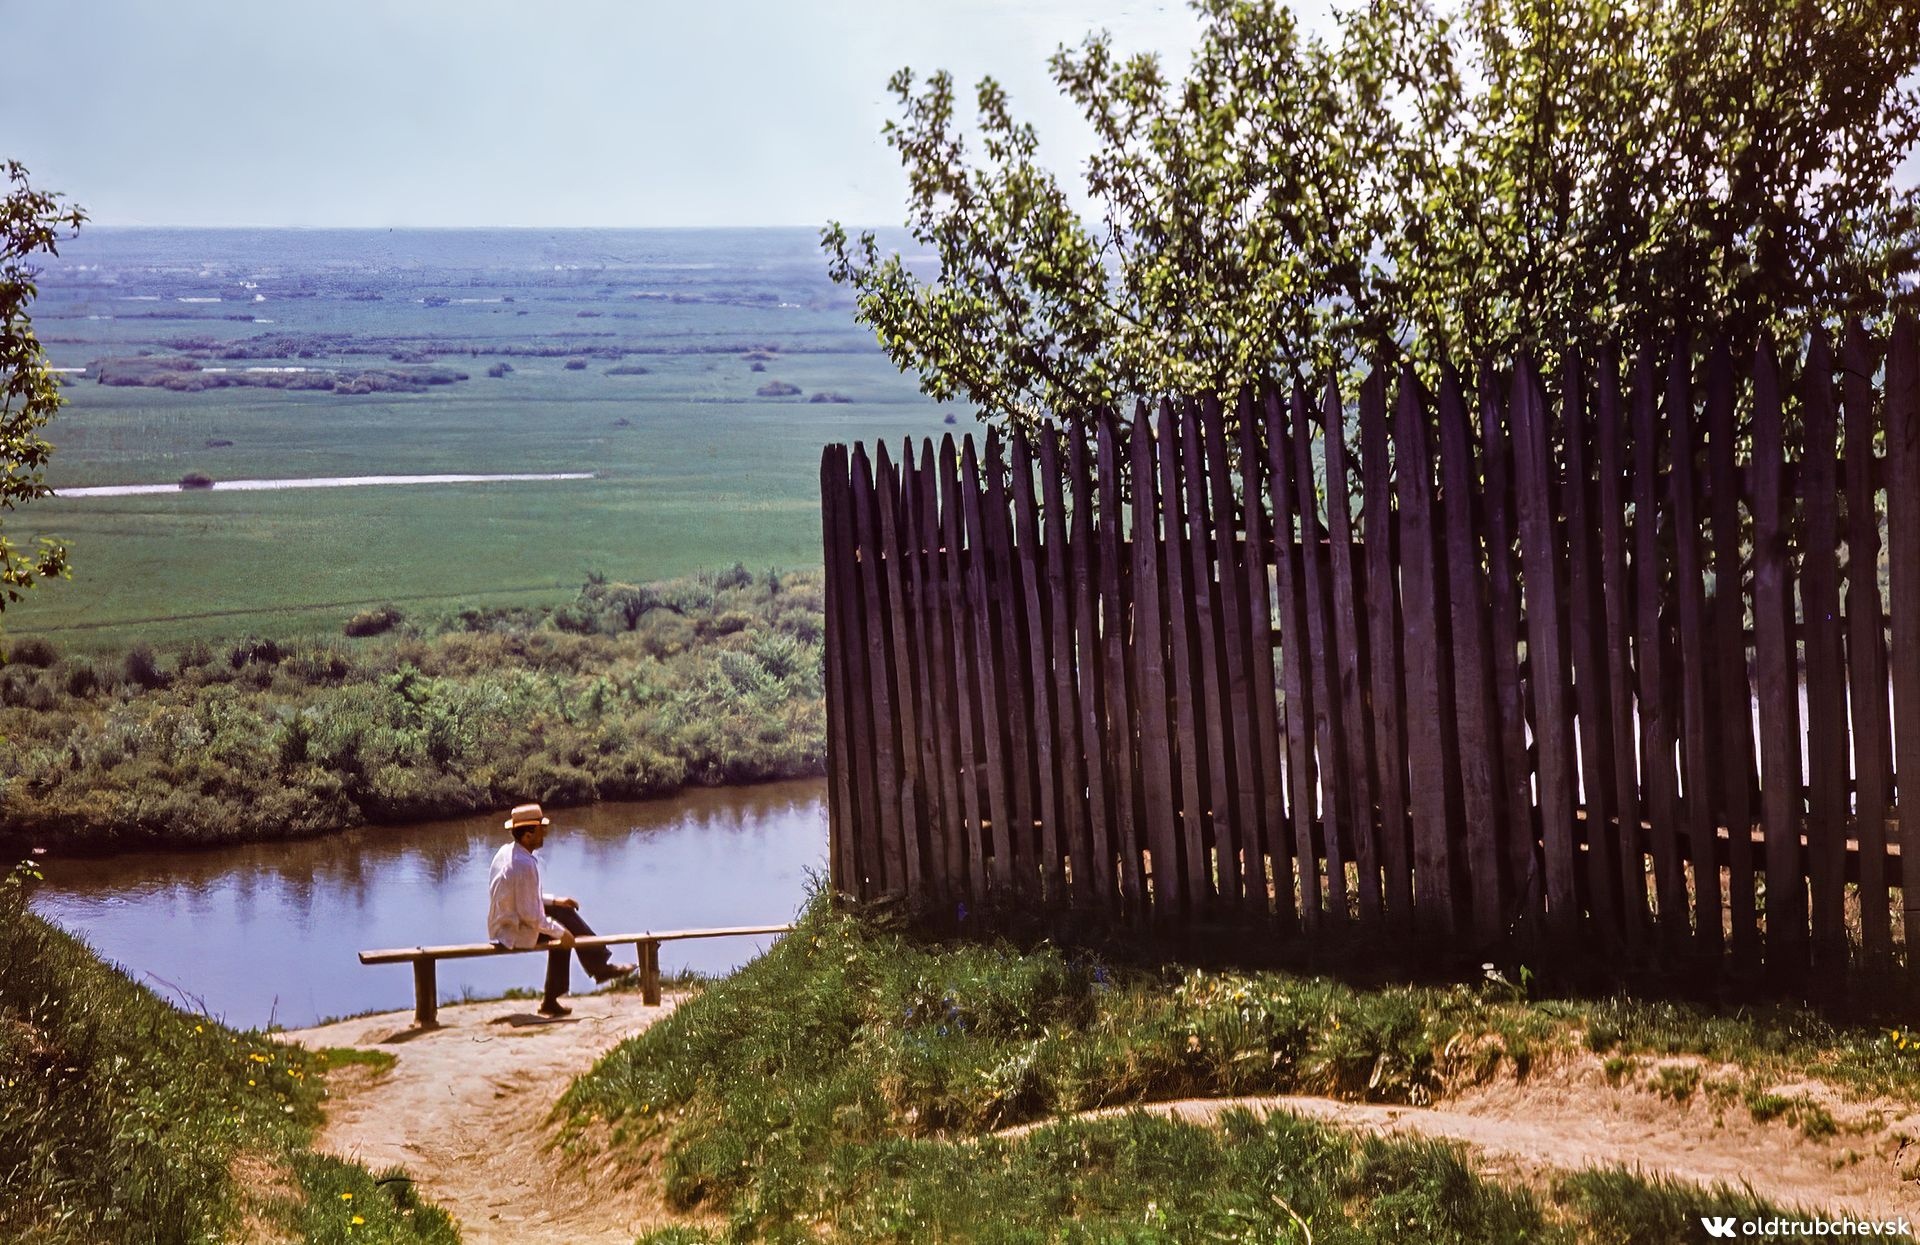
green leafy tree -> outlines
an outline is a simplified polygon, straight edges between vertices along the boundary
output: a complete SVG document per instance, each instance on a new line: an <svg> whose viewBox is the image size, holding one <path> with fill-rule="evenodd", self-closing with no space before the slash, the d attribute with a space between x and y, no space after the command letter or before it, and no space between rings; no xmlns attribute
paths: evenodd
<svg viewBox="0 0 1920 1245"><path fill-rule="evenodd" d="M70 237L86 219L82 210L62 203L61 196L31 188L23 165L10 160L5 166L8 188L0 204L0 514L49 493L42 476L53 447L39 434L62 403L58 385L31 326L28 308L37 292L32 258L41 254L54 255L63 236ZM67 574L66 551L58 542L43 537L33 551L22 550L0 530L0 611L41 578Z"/></svg>
<svg viewBox="0 0 1920 1245"><path fill-rule="evenodd" d="M976 90L977 124L963 128L948 74L891 79L902 114L884 130L909 175L908 227L939 263L930 276L834 222L822 232L832 277L855 289L859 316L931 396L972 400L990 420L1019 425L1164 393L1227 392L1246 382L1323 376L1388 350L1461 363L1717 323L1738 334L1794 331L1821 314L1883 312L1916 262L1916 195L1893 180L1920 133L1920 98L1905 84L1920 67L1920 0L1861 6L1830 0L1476 0L1444 17L1422 0L1373 0L1341 15L1337 39L1308 38L1273 0L1194 0L1203 35L1185 79L1169 80L1153 55L1118 56L1103 33L1051 58L1054 81L1092 125L1098 146L1084 169L1083 215L991 78Z"/></svg>

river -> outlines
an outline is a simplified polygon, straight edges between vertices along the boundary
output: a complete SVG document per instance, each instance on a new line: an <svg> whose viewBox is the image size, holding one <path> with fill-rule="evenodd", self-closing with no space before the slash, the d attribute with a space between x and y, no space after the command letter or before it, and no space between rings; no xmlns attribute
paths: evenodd
<svg viewBox="0 0 1920 1245"><path fill-rule="evenodd" d="M324 1018L412 1006L412 976L405 965L361 966L355 954L363 949L484 941L489 859L506 838L500 814L411 825L367 827L317 839L244 845L194 852L149 852L45 861L46 881L33 898L33 910L86 940L101 954L174 1003L241 1027L304 1027ZM809 780L730 788L690 789L672 798L553 811L554 825L541 854L546 890L578 898L586 920L605 933L786 922L805 900L810 872L824 872L827 840L823 782ZM442 1001L496 995L513 986L538 989L545 960L532 955L443 961L438 968ZM661 948L662 971L728 972L766 948L766 937L668 943ZM575 987L591 988L575 964Z"/></svg>

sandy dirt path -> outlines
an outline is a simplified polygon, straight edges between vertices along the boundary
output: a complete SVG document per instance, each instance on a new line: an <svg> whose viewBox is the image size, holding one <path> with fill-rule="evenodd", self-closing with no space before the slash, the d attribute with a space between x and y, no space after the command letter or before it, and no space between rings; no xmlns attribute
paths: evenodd
<svg viewBox="0 0 1920 1245"><path fill-rule="evenodd" d="M399 1166L415 1179L419 1192L454 1215L467 1245L528 1245L535 1242L629 1245L641 1231L686 1219L670 1216L663 1207L655 1171L618 1166L605 1156L578 1160L555 1148L548 1114L566 1086L618 1042L643 1030L671 1010L679 999L669 994L660 1007L647 1007L636 989L570 997L573 1016L552 1022L535 1015L532 1000L506 1000L440 1007L441 1028L416 1030L410 1011L372 1015L281 1035L307 1048L346 1047L389 1052L396 1063L382 1073L351 1065L329 1073L329 1102L318 1148L360 1162L375 1172Z"/></svg>
<svg viewBox="0 0 1920 1245"><path fill-rule="evenodd" d="M1715 1107L1702 1092L1680 1104L1649 1091L1610 1084L1598 1059L1580 1058L1520 1080L1502 1080L1449 1097L1430 1107L1357 1103L1312 1096L1266 1096L1153 1103L1137 1109L1206 1126L1236 1107L1260 1116L1282 1110L1361 1132L1465 1143L1479 1173L1498 1181L1547 1187L1557 1173L1614 1166L1699 1184L1745 1188L1781 1207L1836 1217L1920 1218L1920 1109L1887 1102L1847 1102L1826 1086L1810 1082L1776 1088L1819 1102L1834 1118L1838 1130L1831 1136L1809 1137L1784 1119L1757 1123L1740 1102ZM1020 1135L1040 1124L1006 1130L1003 1135ZM1088 1114L1111 1115L1135 1108L1117 1108ZM1671 1064L1704 1067L1691 1060L1669 1060Z"/></svg>
<svg viewBox="0 0 1920 1245"><path fill-rule="evenodd" d="M374 1015L282 1035L307 1047L352 1047L394 1054L395 1066L376 1075L353 1065L330 1073L328 1117L319 1139L321 1148L379 1170L400 1166L417 1181L420 1192L455 1216L469 1245L578 1242L582 1245L628 1245L640 1231L688 1220L665 1211L654 1163L601 1152L577 1159L554 1147L548 1113L568 1084L614 1045L665 1015L679 999L648 1008L635 990L574 997L572 1018L543 1022L528 1001L496 1001L441 1008L442 1028L414 1030L410 1012ZM1597 1058L1582 1056L1536 1071L1524 1081L1503 1079L1419 1108L1290 1096L1164 1102L1136 1108L1198 1124L1213 1124L1225 1110L1290 1111L1354 1130L1464 1142L1482 1174L1504 1182L1545 1186L1557 1172L1613 1165L1697 1183L1744 1187L1780 1205L1834 1216L1920 1217L1920 1110L1903 1104L1848 1102L1816 1082L1775 1088L1824 1105L1838 1126L1832 1136L1810 1137L1784 1119L1757 1123L1739 1101L1714 1105L1704 1091L1679 1104L1648 1089L1610 1082ZM1707 1077L1733 1073L1689 1060L1661 1060L1661 1064L1691 1064Z"/></svg>

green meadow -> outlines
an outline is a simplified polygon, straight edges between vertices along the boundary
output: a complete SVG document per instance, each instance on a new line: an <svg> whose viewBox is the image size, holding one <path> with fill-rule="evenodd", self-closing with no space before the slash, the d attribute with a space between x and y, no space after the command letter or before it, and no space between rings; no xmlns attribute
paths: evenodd
<svg viewBox="0 0 1920 1245"><path fill-rule="evenodd" d="M48 636L65 651L121 649L135 640L164 645L250 634L286 639L334 633L357 608L390 600L429 613L487 604L557 605L572 599L590 571L643 582L739 562L756 569L819 564L818 463L823 444L965 431L893 369L822 274L806 231L618 235L647 240L651 254L583 278L521 262L491 269L479 239L456 237L466 251L434 261L446 238L424 232L411 264L339 270L338 247L297 234L235 237L216 231L108 231L92 252L75 245L64 258L95 267L47 272L34 317L55 366L77 368L49 436L57 448L48 481L57 487L176 483L189 472L225 480L396 474L593 472L588 480L43 499L9 520L19 535L55 534L70 545L75 573L7 611L7 632ZM198 392L97 383L101 360L178 359L201 369L393 367L393 358L461 371L468 379L415 392L353 394L256 387L207 388ZM233 285L252 273L269 297L234 315ZM799 389L794 396L759 396L772 380ZM509 233L495 249L511 259L525 243ZM181 304L178 298L222 291L226 302ZM215 258L172 262L185 250Z"/></svg>

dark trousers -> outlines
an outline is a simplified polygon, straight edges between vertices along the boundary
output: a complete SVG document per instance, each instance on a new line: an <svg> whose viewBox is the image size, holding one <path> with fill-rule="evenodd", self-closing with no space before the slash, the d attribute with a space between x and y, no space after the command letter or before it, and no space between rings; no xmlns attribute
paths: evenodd
<svg viewBox="0 0 1920 1245"><path fill-rule="evenodd" d="M567 949L554 949L549 954L544 991L546 1001L553 1001L569 991L570 980ZM607 972L612 960L610 949L601 946L577 947L575 952L583 969L596 979ZM578 937L591 936L595 933L575 909L546 905L545 910L547 916ZM549 936L541 935L542 944L553 941Z"/></svg>

